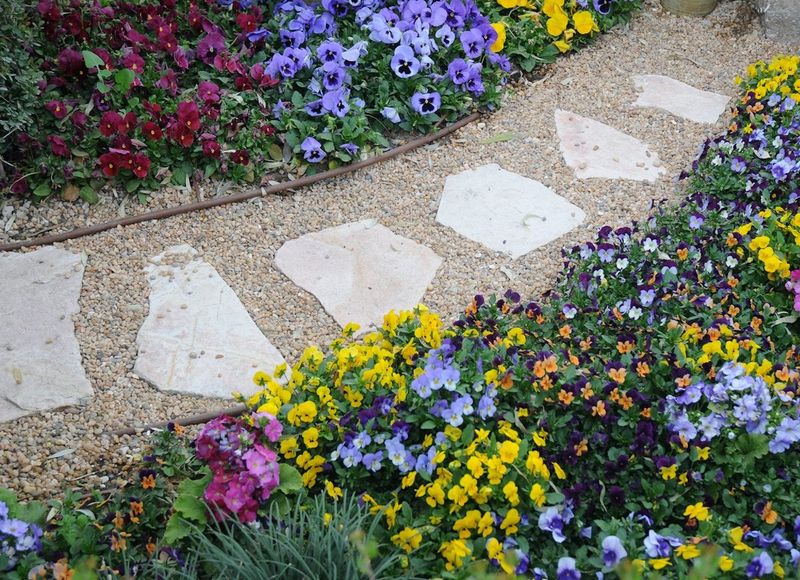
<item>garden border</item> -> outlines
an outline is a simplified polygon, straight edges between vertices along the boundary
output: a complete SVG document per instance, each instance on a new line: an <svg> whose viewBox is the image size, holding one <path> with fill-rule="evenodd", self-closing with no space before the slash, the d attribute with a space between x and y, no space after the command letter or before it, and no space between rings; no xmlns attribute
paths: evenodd
<svg viewBox="0 0 800 580"><path fill-rule="evenodd" d="M43 246L96 234L119 227L157 220L243 201L310 185L329 179L352 173L363 168L392 158L403 153L411 151L445 137L482 117L482 113L476 111L434 133L421 136L375 156L344 166L294 180L289 180L267 188L253 189L234 195L181 205L109 221L32 239L0 244L0 252L12 251L24 248Z"/></svg>

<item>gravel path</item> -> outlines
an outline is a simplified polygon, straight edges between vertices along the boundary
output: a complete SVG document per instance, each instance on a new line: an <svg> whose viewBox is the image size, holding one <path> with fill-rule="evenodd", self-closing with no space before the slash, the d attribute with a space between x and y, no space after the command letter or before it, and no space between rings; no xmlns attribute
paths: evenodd
<svg viewBox="0 0 800 580"><path fill-rule="evenodd" d="M425 303L449 319L476 293L502 292L510 286L531 297L545 290L559 271L561 247L589 239L602 224L621 225L646 216L652 200L678 198L672 178L690 163L697 145L724 126L724 117L715 125L699 125L657 110L631 107L637 96L631 77L638 74L664 74L704 90L735 95L732 79L749 63L790 49L763 41L755 23L741 22L742 2L725 2L707 19L682 19L665 14L656 0L648 0L629 26L612 32L579 54L559 60L542 81L521 84L508 93L501 111L456 133L454 137L358 173L283 196L276 196L112 231L63 244L65 249L89 255L75 328L84 365L95 392L91 405L31 416L0 426L0 486L13 488L25 497L47 497L59 492L63 485L113 486L115 475L138 452L138 437L108 438L104 430L196 413L226 406L222 401L161 393L133 375L136 335L147 313L148 284L142 270L148 259L174 243L194 246L232 287L262 331L291 362L307 344L331 341L340 329L313 296L295 286L274 267L274 254L283 243L306 233L352 221L375 218L395 232L432 248L444 261L425 296ZM518 259L493 253L434 221L446 176L489 163L540 181L585 211L587 221L569 234ZM654 184L593 179L579 181L561 159L553 117L558 107L604 122L648 143L661 159L667 174ZM17 212L10 232L33 232L61 223L60 229L118 217L118 203L93 207L52 203L35 211ZM195 195L175 190L156 198L152 206L139 209L131 199L126 205L127 214L196 199ZM503 131L515 134L510 142L486 143ZM66 449L76 450L48 461L48 456Z"/></svg>

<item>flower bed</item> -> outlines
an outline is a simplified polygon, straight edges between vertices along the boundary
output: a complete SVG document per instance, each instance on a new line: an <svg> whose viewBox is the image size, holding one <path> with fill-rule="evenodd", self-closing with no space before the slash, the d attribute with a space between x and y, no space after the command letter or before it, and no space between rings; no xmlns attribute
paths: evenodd
<svg viewBox="0 0 800 580"><path fill-rule="evenodd" d="M336 507L350 491L357 493L365 517L376 517L364 539L345 543L361 554L355 577L378 566L387 577L463 577L486 571L538 578L623 577L795 577L800 564L799 459L798 285L800 250L800 119L795 99L799 56L751 66L729 131L704 144L689 174L687 199L679 208L658 208L646 222L630 228L601 228L596 240L565 252L565 270L543 303L524 302L515 291L487 299L478 295L450 327L425 308L386 315L382 329L355 339L352 325L326 352L311 346L293 368L254 377L264 389L246 401L249 411L241 418L222 417L206 425L191 447L170 432L161 433L131 488L97 505L98 526L69 497L42 537L42 549L16 564L21 573L34 566L148 573L223 574L235 556L208 555L208 533L231 554L259 528L297 530L289 521L292 504L314 496L319 530L330 529ZM265 540L258 548L269 561L284 561L275 545ZM69 541L85 529L89 538L75 549ZM0 529L12 549L19 535Z"/></svg>
<svg viewBox="0 0 800 580"><path fill-rule="evenodd" d="M522 69L529 72L541 64L553 62L559 54L569 52L585 45L596 33L605 32L620 22L627 20L632 12L640 6L640 0L478 0L479 7L492 21L499 32L500 42L505 54Z"/></svg>
<svg viewBox="0 0 800 580"><path fill-rule="evenodd" d="M230 1L133 3L121 0L100 4L41 0L32 18L41 29L41 112L27 132L18 132L0 152L13 169L0 176L0 188L41 199L59 192L63 199L97 201L97 192L110 181L143 199L167 182L182 185L215 175L238 181L265 182L286 171L299 175L347 163L389 145L387 138L399 131L428 131L476 107L494 107L511 61L502 53L506 25L494 23L472 2L429 0L389 1L287 0L271 5L245 0ZM543 51L543 61L550 58L540 42L527 48L526 60ZM624 14L636 3L632 0L621 0L614 13ZM511 29L511 45L528 42Z"/></svg>

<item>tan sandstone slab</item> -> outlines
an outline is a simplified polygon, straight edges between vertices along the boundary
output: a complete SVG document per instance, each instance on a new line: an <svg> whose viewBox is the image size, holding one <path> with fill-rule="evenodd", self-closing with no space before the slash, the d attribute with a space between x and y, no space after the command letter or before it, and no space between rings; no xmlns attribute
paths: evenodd
<svg viewBox="0 0 800 580"><path fill-rule="evenodd" d="M488 164L447 177L436 220L461 234L491 249L516 258L563 235L581 223L585 217L584 212L539 182L508 171L495 164Z"/></svg>
<svg viewBox="0 0 800 580"><path fill-rule="evenodd" d="M642 91L634 105L640 107L653 107L661 109L691 121L701 123L715 123L725 111L731 97L712 92L704 91L670 77L661 75L638 75L633 77L636 88Z"/></svg>
<svg viewBox="0 0 800 580"><path fill-rule="evenodd" d="M658 155L649 150L648 146L640 140L598 121L571 112L558 109L555 113L555 120L560 143L560 150L567 165L574 169L576 177L580 179L594 178L623 179L654 182L665 169L658 167Z"/></svg>
<svg viewBox="0 0 800 580"><path fill-rule="evenodd" d="M227 398L235 391L248 395L259 390L252 380L257 369L272 373L284 360L280 353L260 331L234 292L211 265L200 258L191 246L181 245L171 247L153 259L146 269L150 286L150 310L137 336L138 353L134 372L162 391Z"/></svg>
<svg viewBox="0 0 800 580"><path fill-rule="evenodd" d="M412 308L420 302L428 285L434 277L442 259L430 249L414 241L397 235L374 220L365 220L339 226L308 234L287 242L278 251L275 258L278 268L296 284L315 295L327 312L342 326L354 321L365 329L371 324L380 325L387 311Z"/></svg>
<svg viewBox="0 0 800 580"><path fill-rule="evenodd" d="M79 310L78 302L83 278L84 264L80 255L53 247L46 247L29 253L0 253L0 366L0 422L8 421L30 414L66 406L87 403L93 392L81 363L81 356L72 318Z"/></svg>

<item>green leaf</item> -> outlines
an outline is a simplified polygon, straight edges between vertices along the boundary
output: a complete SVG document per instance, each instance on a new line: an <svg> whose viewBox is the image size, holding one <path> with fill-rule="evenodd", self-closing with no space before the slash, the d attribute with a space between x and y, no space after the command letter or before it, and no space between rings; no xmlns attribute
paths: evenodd
<svg viewBox="0 0 800 580"><path fill-rule="evenodd" d="M86 50L81 52L84 59L85 66L89 69L93 68L97 68L104 67L105 63L102 58L90 51Z"/></svg>
<svg viewBox="0 0 800 580"><path fill-rule="evenodd" d="M6 488L0 488L0 501L6 504L9 510L12 515L16 513L16 509L18 504L18 501L14 492Z"/></svg>
<svg viewBox="0 0 800 580"><path fill-rule="evenodd" d="M431 420L426 420L428 421L423 422L420 427L423 430L430 430L435 428L436 427L436 423L435 422Z"/></svg>
<svg viewBox="0 0 800 580"><path fill-rule="evenodd" d="M114 78L116 89L122 94L126 94L128 91L135 78L135 73L129 69L120 69L115 73Z"/></svg>
<svg viewBox="0 0 800 580"><path fill-rule="evenodd" d="M51 189L49 183L43 183L34 189L33 194L38 197L48 197L51 193Z"/></svg>
<svg viewBox="0 0 800 580"><path fill-rule="evenodd" d="M479 144L489 144L503 142L512 141L515 137L514 133L509 132L502 132L487 138L480 141L479 140Z"/></svg>
<svg viewBox="0 0 800 580"><path fill-rule="evenodd" d="M80 198L90 204L95 204L99 201L99 197L95 191L92 187L87 185L87 186L82 187L79 193Z"/></svg>
<svg viewBox="0 0 800 580"><path fill-rule="evenodd" d="M290 465L281 462L279 470L279 479L280 483L276 489L286 493L300 491L303 487L302 478L298 470Z"/></svg>
<svg viewBox="0 0 800 580"><path fill-rule="evenodd" d="M212 478L210 471L206 469L206 474L200 479L186 479L181 482L178 487L178 495L190 495L196 497L201 497Z"/></svg>
<svg viewBox="0 0 800 580"><path fill-rule="evenodd" d="M132 193L133 192L140 186L141 182L140 180L136 179L130 179L126 184L126 189L128 193Z"/></svg>
<svg viewBox="0 0 800 580"><path fill-rule="evenodd" d="M278 144L274 143L268 148L268 154L271 159L278 161L283 161L283 150Z"/></svg>
<svg viewBox="0 0 800 580"><path fill-rule="evenodd" d="M176 513L169 518L166 526L163 540L167 545L172 545L190 535L191 531L191 525Z"/></svg>
<svg viewBox="0 0 800 580"><path fill-rule="evenodd" d="M180 494L177 498L173 506L174 510L184 518L190 520L203 524L207 523L206 505L203 500L196 496L188 494Z"/></svg>
<svg viewBox="0 0 800 580"><path fill-rule="evenodd" d="M171 178L171 182L176 185L185 186L186 176L185 172L180 168L175 168L172 174Z"/></svg>
<svg viewBox="0 0 800 580"><path fill-rule="evenodd" d="M40 502L36 501L32 501L25 504L19 504L16 511L16 517L30 523L36 523L42 525L45 523L45 518L47 514L47 508Z"/></svg>

